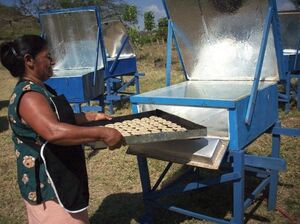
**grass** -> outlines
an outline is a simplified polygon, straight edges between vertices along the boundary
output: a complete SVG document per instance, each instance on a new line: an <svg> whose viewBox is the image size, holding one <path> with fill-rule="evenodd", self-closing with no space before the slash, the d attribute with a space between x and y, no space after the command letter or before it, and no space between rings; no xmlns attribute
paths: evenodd
<svg viewBox="0 0 300 224"><path fill-rule="evenodd" d="M8 7L0 4L0 25L1 23L0 30L0 44L2 40L8 40L13 39L22 35L23 34L35 34L39 35L40 33L40 28L38 22L37 24L37 19L31 16L25 16L21 15L21 13L14 8L12 7Z"/></svg>
<svg viewBox="0 0 300 224"><path fill-rule="evenodd" d="M143 207L139 175L136 158L126 154L126 147L116 151L102 150L87 160L90 193L91 197L89 211L91 224L102 223L106 224L117 223L136 223L143 211ZM26 223L26 216L23 203L16 182L16 174L14 150L10 138L11 133L6 119L8 100L16 80L10 77L7 71L0 67L0 140L1 144L0 157L0 196L2 200L0 210L0 223ZM281 155L287 162L287 171L280 173L280 181L278 191L277 207L296 219L300 221L300 169L299 138L282 136L281 145ZM175 198L166 198L165 201L170 202L175 199L176 204L222 218L231 216L231 185L224 184L193 192L179 195ZM165 53L164 46L146 46L141 49L137 49L139 71L145 72L145 76L141 78L141 88L142 92L164 86L165 62ZM288 219L276 211L267 211L267 201L263 197L247 210L248 223L288 223ZM193 219L163 210L155 209L156 223L164 224L168 223L197 224L206 222ZM247 152L263 155L270 155L271 143L271 137L265 133L247 148ZM280 116L283 126L288 127L300 128L300 112L294 108L287 116L281 111ZM157 179L166 164L161 161L150 159L149 168L152 179ZM183 78L180 72L180 66L175 56L172 73L173 77L172 83L182 82ZM168 182L186 167L176 164L167 177L163 184ZM116 115L130 114L130 106L128 102L116 108ZM248 191L256 181L255 179L248 179L246 187ZM85 154L90 155L91 150L87 149ZM155 65L158 58L161 64ZM257 207L255 213L250 211ZM200 172L208 172L204 170Z"/></svg>

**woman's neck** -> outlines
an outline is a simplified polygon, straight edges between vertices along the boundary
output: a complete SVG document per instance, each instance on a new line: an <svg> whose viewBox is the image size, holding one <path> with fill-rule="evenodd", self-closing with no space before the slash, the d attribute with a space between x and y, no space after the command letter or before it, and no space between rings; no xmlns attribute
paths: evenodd
<svg viewBox="0 0 300 224"><path fill-rule="evenodd" d="M27 81L31 81L36 84L41 86L44 87L44 83L39 79L34 76L26 75L25 74L22 78L22 79Z"/></svg>

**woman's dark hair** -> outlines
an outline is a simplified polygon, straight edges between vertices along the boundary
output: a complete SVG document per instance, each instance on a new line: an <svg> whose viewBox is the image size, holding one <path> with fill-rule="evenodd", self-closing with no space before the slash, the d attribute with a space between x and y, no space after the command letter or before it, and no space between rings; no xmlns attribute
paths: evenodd
<svg viewBox="0 0 300 224"><path fill-rule="evenodd" d="M7 68L10 72L12 76L21 78L25 72L24 57L27 54L31 55L33 58L47 46L47 44L46 40L41 37L37 35L24 35L12 41L2 43L0 46L0 59L3 66Z"/></svg>

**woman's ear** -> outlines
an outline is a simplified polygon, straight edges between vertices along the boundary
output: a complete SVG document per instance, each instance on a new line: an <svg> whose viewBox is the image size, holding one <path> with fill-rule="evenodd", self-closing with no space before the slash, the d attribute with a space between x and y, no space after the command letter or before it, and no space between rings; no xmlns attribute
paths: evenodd
<svg viewBox="0 0 300 224"><path fill-rule="evenodd" d="M25 67L33 68L34 64L34 60L31 55L27 54L25 54L24 57L24 63Z"/></svg>

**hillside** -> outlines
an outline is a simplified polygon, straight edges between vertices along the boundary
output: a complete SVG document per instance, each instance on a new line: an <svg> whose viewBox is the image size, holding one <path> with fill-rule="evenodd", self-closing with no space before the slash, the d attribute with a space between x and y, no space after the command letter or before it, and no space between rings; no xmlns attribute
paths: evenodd
<svg viewBox="0 0 300 224"><path fill-rule="evenodd" d="M0 41L13 39L21 35L26 34L39 34L40 30L37 18L30 16L24 16L14 8L12 7L8 7L1 5L0 6Z"/></svg>

